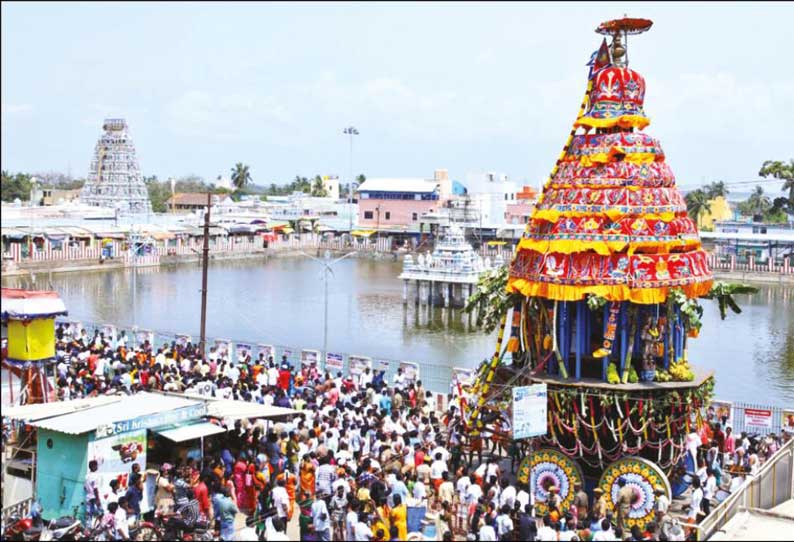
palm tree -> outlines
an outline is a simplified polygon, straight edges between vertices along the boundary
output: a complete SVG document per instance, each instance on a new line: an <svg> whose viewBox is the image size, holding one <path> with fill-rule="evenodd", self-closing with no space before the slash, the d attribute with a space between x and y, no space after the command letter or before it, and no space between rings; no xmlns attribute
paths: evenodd
<svg viewBox="0 0 794 542"><path fill-rule="evenodd" d="M729 192L724 182L722 181L716 181L706 186L705 189L709 199L714 199L718 197L725 197Z"/></svg>
<svg viewBox="0 0 794 542"><path fill-rule="evenodd" d="M700 226L700 218L703 213L711 213L711 207L710 198L703 189L697 189L690 192L684 197L687 205L687 210L689 214L695 221L698 226Z"/></svg>
<svg viewBox="0 0 794 542"><path fill-rule="evenodd" d="M765 178L770 176L774 178L784 180L782 190L788 192L789 208L794 213L794 159L790 159L788 165L781 161L765 161L762 166L758 175Z"/></svg>
<svg viewBox="0 0 794 542"><path fill-rule="evenodd" d="M757 185L751 194L747 201L747 206L754 215L761 215L771 207L771 203L768 197L764 195L763 188L759 185Z"/></svg>
<svg viewBox="0 0 794 542"><path fill-rule="evenodd" d="M328 195L320 175L316 175L311 190L311 195L317 197L325 197Z"/></svg>
<svg viewBox="0 0 794 542"><path fill-rule="evenodd" d="M241 163L237 163L232 169L232 173L231 178L233 184L236 189L243 189L252 179L249 170L249 166L245 165Z"/></svg>

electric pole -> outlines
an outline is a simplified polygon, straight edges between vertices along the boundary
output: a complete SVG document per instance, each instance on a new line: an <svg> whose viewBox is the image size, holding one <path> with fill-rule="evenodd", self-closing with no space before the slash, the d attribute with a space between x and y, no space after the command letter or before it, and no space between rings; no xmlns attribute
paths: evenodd
<svg viewBox="0 0 794 542"><path fill-rule="evenodd" d="M205 356L206 336L207 293L208 283L208 264L209 242L210 208L211 210L211 193L207 192L207 206L204 218L203 244L202 255L202 278L201 301L201 314L199 348L202 358Z"/></svg>

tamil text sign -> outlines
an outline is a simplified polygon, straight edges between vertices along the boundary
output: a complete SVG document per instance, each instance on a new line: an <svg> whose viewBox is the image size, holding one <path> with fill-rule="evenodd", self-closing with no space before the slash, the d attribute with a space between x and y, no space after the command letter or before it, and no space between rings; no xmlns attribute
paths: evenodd
<svg viewBox="0 0 794 542"><path fill-rule="evenodd" d="M517 387L513 387L513 439L520 439L546 435L547 431L547 384L536 384L536 385Z"/></svg>

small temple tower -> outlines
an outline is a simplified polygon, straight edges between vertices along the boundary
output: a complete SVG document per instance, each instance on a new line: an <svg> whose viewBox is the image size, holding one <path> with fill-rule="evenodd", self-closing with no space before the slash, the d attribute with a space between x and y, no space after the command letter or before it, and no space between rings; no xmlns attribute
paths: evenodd
<svg viewBox="0 0 794 542"><path fill-rule="evenodd" d="M20 379L20 394L25 396L25 404L47 402L52 392L45 374L45 365L55 359L55 317L67 314L66 307L56 291L30 291L2 287L2 321L8 328L8 351L7 358L3 360L3 367L9 369L9 384L12 373ZM13 394L13 387L9 385L9 391Z"/></svg>
<svg viewBox="0 0 794 542"><path fill-rule="evenodd" d="M82 190L80 199L85 204L99 207L118 208L121 213L132 214L151 213L151 206L148 196L148 192L141 175L134 145L127 131L127 125L125 119L105 119L103 126L104 132L97 142L87 181Z"/></svg>

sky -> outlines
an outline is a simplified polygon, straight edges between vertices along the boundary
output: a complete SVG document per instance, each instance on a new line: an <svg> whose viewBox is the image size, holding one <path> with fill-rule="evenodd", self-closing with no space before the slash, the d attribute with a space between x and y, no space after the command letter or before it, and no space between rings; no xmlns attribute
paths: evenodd
<svg viewBox="0 0 794 542"><path fill-rule="evenodd" d="M211 181L238 162L248 163L255 184L286 183L296 175L335 174L346 180L350 169L349 139L342 129L354 125L353 171L371 177L431 177L435 168L448 168L451 178L463 180L472 172L495 171L536 186L549 173L570 129L585 90L588 60L602 39L592 31L601 21L626 15L653 19L651 32L628 39L630 65L647 79L645 109L652 122L645 131L659 138L680 186L689 187L720 179L728 182L755 179L763 160L794 158L793 3L588 3L584 4L456 3L16 3L2 2L2 118L1 159L4 171L66 171L79 178L86 175L104 117L126 118L143 174L163 178L197 174Z"/></svg>

